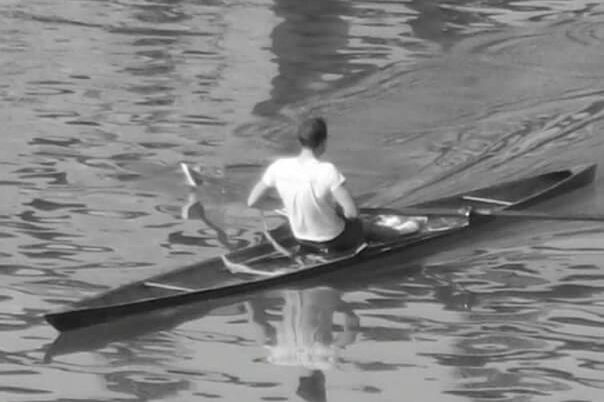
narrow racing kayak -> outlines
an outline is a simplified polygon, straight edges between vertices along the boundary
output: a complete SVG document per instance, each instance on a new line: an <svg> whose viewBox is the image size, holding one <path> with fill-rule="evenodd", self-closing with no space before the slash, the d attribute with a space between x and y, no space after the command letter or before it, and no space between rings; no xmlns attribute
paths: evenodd
<svg viewBox="0 0 604 402"><path fill-rule="evenodd" d="M357 249L342 253L312 253L300 248L285 224L271 231L266 231L259 243L213 258L134 282L78 302L66 310L46 314L45 319L60 332L107 322L128 316L204 300L230 297L310 277L314 277L339 269L353 269L393 253L400 253L444 236L462 236L464 231L496 219L496 211L512 211L521 209L588 184L594 181L596 165L583 165L500 184L410 206L401 211L389 209L361 209L361 217L366 233L366 243ZM409 233L409 219L420 223L420 230ZM411 216L403 211L424 211L426 216ZM489 215L472 214L473 209L490 211ZM459 211L459 213L429 213L442 210Z"/></svg>

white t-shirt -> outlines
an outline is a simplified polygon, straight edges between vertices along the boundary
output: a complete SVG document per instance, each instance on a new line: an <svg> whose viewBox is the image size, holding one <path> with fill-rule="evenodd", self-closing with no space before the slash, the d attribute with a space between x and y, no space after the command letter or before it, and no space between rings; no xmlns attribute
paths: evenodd
<svg viewBox="0 0 604 402"><path fill-rule="evenodd" d="M281 198L285 208L293 234L297 239L321 242L332 240L344 230L345 224L344 220L336 214L336 205L332 191L345 182L345 178L333 164L315 159L300 161L297 157L279 159L272 163L267 169L262 178L263 183L270 187L275 187Z"/></svg>

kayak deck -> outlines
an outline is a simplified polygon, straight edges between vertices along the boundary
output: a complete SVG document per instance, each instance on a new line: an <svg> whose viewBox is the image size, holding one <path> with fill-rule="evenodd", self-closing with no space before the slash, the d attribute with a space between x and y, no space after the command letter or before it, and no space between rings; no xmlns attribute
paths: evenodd
<svg viewBox="0 0 604 402"><path fill-rule="evenodd" d="M46 314L45 319L58 330L63 331L109 321L124 316L201 300L228 296L248 292L368 261L387 253L405 249L427 241L464 230L475 223L471 217L462 215L455 217L429 216L418 232L407 234L403 224L409 217L402 214L367 209L362 211L362 219L368 235L366 247L345 253L333 254L323 254L311 253L301 250L285 225L264 234L262 241L258 244L146 279L119 287L102 294L78 302L68 310ZM595 175L595 165L585 165L484 188L414 205L414 208L475 208L518 209L592 182ZM494 218L482 218L477 221L487 221Z"/></svg>

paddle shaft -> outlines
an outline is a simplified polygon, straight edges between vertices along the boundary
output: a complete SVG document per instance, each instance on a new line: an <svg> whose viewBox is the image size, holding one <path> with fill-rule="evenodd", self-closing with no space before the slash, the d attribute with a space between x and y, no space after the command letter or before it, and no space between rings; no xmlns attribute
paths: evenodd
<svg viewBox="0 0 604 402"><path fill-rule="evenodd" d="M551 213L519 211L487 208L465 208L457 209L435 208L405 208L401 209L379 208L365 208L360 210L375 213L383 213L424 216L444 216L463 217L478 216L519 219L540 220L579 221L589 221L604 222L604 215L582 214L571 214L573 215ZM182 170L190 184L197 186L202 182L195 177L195 173L188 165L181 163ZM283 214L282 210L277 212Z"/></svg>
<svg viewBox="0 0 604 402"><path fill-rule="evenodd" d="M567 214L549 213L525 211L503 210L484 208L464 208L458 209L436 208L404 208L400 209L380 208L363 208L360 212L384 213L399 214L415 216L435 216L433 215L458 217L467 216L479 216L521 219L540 220L580 221L591 221L604 222L604 215L582 214Z"/></svg>

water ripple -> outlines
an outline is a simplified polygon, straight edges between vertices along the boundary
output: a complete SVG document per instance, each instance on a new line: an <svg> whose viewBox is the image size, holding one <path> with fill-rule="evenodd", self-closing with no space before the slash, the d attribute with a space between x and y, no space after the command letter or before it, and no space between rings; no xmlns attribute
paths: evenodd
<svg viewBox="0 0 604 402"><path fill-rule="evenodd" d="M87 208L82 209L77 209L72 211L72 212L85 215L102 217L116 219L124 220L128 220L137 219L141 217L148 216L149 214L148 212L138 211L132 211L99 210ZM125 180L124 176L120 175L119 177L121 181Z"/></svg>
<svg viewBox="0 0 604 402"><path fill-rule="evenodd" d="M602 74L596 66L601 65L601 60L597 57L591 60L583 59L581 64L577 63L573 56L579 56L587 51L602 54L601 50L604 46L604 23L598 20L597 15L592 15L583 21L569 20L565 23L554 23L549 31L519 35L509 38L496 39L478 44L468 49L470 53L480 55L481 59L497 65L509 65L515 68L527 68L547 74L562 72L567 75L583 78L602 78ZM565 57L555 57L547 50L556 47L565 49Z"/></svg>
<svg viewBox="0 0 604 402"><path fill-rule="evenodd" d="M399 400L401 389L424 400L586 400L602 390L604 285L601 270L601 228L584 231L537 224L512 231L506 244L495 230L482 236L488 243L462 245L453 259L440 258L444 250L432 250L419 262L408 262L406 254L366 270L319 278L320 292L301 286L287 292L305 303L285 303L282 289L236 300L236 306L204 315L203 303L151 317L145 324L156 332L141 334L145 326L126 319L136 337L119 338L107 327L91 329L103 345L41 364L44 345L56 335L40 314L121 284L257 241L259 222L229 203L241 202L246 187L276 151L292 151L296 143L291 131L300 117L318 113L328 116L334 134L330 157L346 169L351 183L377 193L384 182L395 200L410 194L416 198L497 181L556 165L600 160L604 91L602 87L602 15L590 1L403 1L318 2L126 1L72 1L67 5L35 0L0 4L0 48L5 55L0 96L7 105L2 148L2 233L0 307L2 393L16 400L237 399L242 389L249 400L289 400L293 395L321 400ZM265 358L278 330L339 346L338 365L325 373L273 365ZM182 180L174 167L185 157L224 174L208 174L203 191L218 220L182 215ZM234 217L232 225L222 226L220 214ZM325 281L333 282L339 292L325 290ZM262 311L249 308L258 300L266 305ZM316 322L325 318L329 327L317 329ZM308 318L308 327L299 324L298 318ZM322 18L307 19L319 11Z"/></svg>
<svg viewBox="0 0 604 402"><path fill-rule="evenodd" d="M593 46L597 47L602 45L604 42L604 23L600 22L587 22L580 24L573 24L570 29L566 31L566 35L569 40L573 41L585 46Z"/></svg>
<svg viewBox="0 0 604 402"><path fill-rule="evenodd" d="M162 37L163 36L171 38L177 36L208 36L212 34L204 31L197 31L188 26L183 25L179 27L169 28L158 28L146 27L124 26L116 25L108 23L107 24L83 21L56 16L35 14L27 12L19 12L14 14L15 17L19 17L25 20L30 20L46 24L69 25L91 28L99 28L105 31L120 34L139 36L139 35L154 36Z"/></svg>

